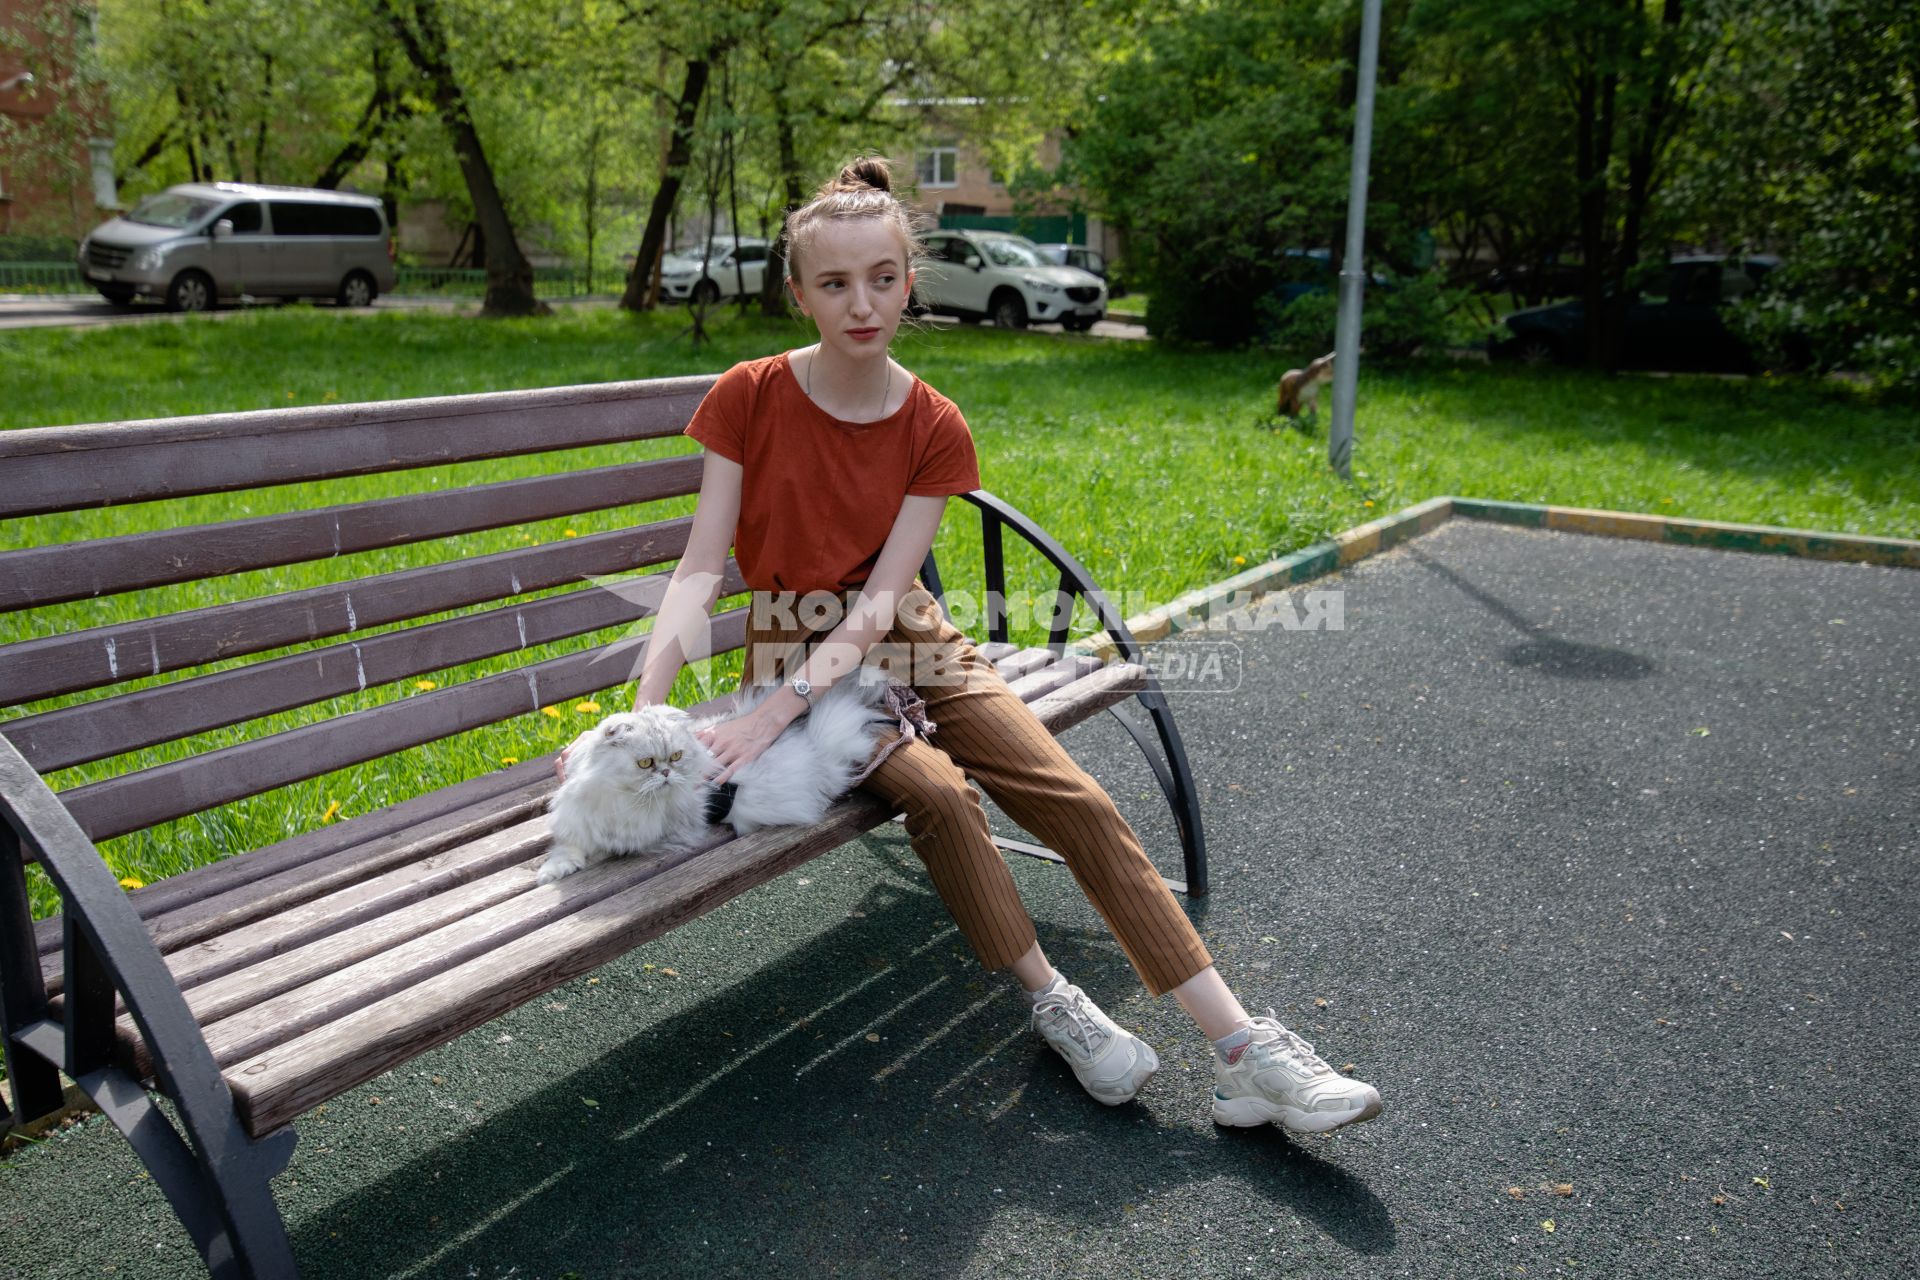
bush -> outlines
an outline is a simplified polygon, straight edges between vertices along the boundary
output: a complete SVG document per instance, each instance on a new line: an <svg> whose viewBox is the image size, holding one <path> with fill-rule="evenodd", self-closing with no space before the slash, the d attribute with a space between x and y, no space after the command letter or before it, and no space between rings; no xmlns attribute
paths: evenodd
<svg viewBox="0 0 1920 1280"><path fill-rule="evenodd" d="M73 260L77 250L77 243L69 237L38 235L0 235L0 262L68 262Z"/></svg>
<svg viewBox="0 0 1920 1280"><path fill-rule="evenodd" d="M1789 263L1776 271L1767 288L1726 309L1727 325L1751 346L1763 366L1819 372L1844 371L1862 374L1873 392L1905 400L1920 400L1920 316L1884 282L1847 282L1839 272L1818 272Z"/></svg>
<svg viewBox="0 0 1920 1280"><path fill-rule="evenodd" d="M1407 356L1423 348L1441 348L1455 337L1453 317L1471 292L1464 288L1446 286L1438 273L1429 273L1379 285L1367 287L1362 314L1362 345L1372 355ZM1288 357L1312 358L1334 348L1338 307L1337 295L1331 291L1305 294L1288 303L1271 294L1259 302L1259 344Z"/></svg>

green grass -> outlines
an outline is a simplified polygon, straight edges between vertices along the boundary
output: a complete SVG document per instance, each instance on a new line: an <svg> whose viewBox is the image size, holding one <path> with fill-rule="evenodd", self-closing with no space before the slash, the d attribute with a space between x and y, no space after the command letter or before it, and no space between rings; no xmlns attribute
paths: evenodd
<svg viewBox="0 0 1920 1280"><path fill-rule="evenodd" d="M1290 360L1253 353L1178 353L1149 344L942 326L897 341L899 359L961 406L976 436L985 486L1040 521L1130 613L1442 492L1903 537L1920 536L1920 431L1911 412L1873 406L1837 388L1707 379L1644 379L1440 364L1363 370L1353 482L1341 482L1325 465L1325 424L1309 434L1270 425L1275 382ZM182 323L0 333L0 429L341 401L371 400L720 371L738 360L807 342L808 332L789 323L720 316L711 346L691 348L681 313L634 317L608 310L567 310L541 320L487 322L441 313L349 314L298 307ZM115 874L147 882L250 848L555 749L596 717L566 703L559 716L529 715L102 844ZM0 534L0 547L40 545L691 451L678 439L15 521ZM450 550L429 544L62 606L0 619L0 642L421 564ZM59 773L52 784L67 787L423 691L410 679L367 693ZM464 536L453 549L467 556L691 511L685 498L648 511L618 511ZM970 507L955 502L937 548L952 589L978 582L978 524ZM452 671L421 673L441 686L610 638L607 632ZM684 673L674 701L689 701L701 676L717 692L738 677L737 653ZM1014 590L1050 591L1054 581L1037 557L1013 563ZM35 880L36 911L54 908L52 889ZM19 708L38 712L97 694Z"/></svg>

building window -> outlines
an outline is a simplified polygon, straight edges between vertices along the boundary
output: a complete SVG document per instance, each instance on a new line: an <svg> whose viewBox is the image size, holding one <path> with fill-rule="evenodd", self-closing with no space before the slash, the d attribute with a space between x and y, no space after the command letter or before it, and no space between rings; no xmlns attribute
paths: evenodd
<svg viewBox="0 0 1920 1280"><path fill-rule="evenodd" d="M949 187L957 185L957 169L958 149L955 143L940 143L924 149L919 154L917 168L918 181L922 187Z"/></svg>

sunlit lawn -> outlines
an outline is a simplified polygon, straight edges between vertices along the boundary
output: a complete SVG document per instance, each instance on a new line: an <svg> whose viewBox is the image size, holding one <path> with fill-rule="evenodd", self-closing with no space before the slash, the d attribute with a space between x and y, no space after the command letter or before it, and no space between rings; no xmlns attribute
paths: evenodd
<svg viewBox="0 0 1920 1280"><path fill-rule="evenodd" d="M1903 537L1920 536L1920 427L1911 411L1863 404L1840 388L1702 379L1611 378L1445 364L1363 370L1353 482L1342 482L1325 467L1325 420L1309 434L1270 427L1275 383L1289 356L1172 352L1147 343L960 326L903 334L894 348L902 362L960 405L976 437L985 487L1032 515L1131 608L1162 601L1438 493L1584 506ZM301 307L142 325L0 333L0 429L330 402L373 400L707 372L809 340L795 324L723 316L712 324L714 343L694 349L682 313L632 317L609 310L567 310L542 320L492 322L433 312L352 314ZM570 703L105 843L115 873L145 882L555 749L598 715ZM690 451L677 439L11 522L2 545L16 548ZM388 550L8 616L0 624L0 642L411 566L448 548ZM513 665L500 658L61 773L52 782L66 787L425 690ZM650 510L600 513L454 539L465 556L690 512L685 498ZM956 501L936 547L951 588L978 583L978 519ZM723 690L737 675L737 654L688 670L674 700L694 701L697 675ZM552 657L610 637L602 632L515 657ZM1020 586L1051 589L1038 561L1020 566ZM631 696L615 688L597 700L608 711ZM51 892L36 884L39 909L51 908Z"/></svg>

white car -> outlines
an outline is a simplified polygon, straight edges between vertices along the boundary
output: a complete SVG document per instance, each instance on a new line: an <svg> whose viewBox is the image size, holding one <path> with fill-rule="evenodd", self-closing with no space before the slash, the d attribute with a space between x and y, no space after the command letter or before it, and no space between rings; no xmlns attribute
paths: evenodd
<svg viewBox="0 0 1920 1280"><path fill-rule="evenodd" d="M926 234L927 259L918 269L914 295L920 310L955 315L965 320L991 319L1000 327L1021 328L1030 323L1058 322L1068 330L1085 331L1106 315L1107 289L1101 278L1079 268L1052 263L1029 239L1004 232L948 229Z"/></svg>
<svg viewBox="0 0 1920 1280"><path fill-rule="evenodd" d="M705 252L698 244L668 251L661 259L661 289L664 297L675 301L698 300L704 305L710 305L725 297L760 294L772 246L764 239L743 236L738 239L737 260L734 237L716 235Z"/></svg>

